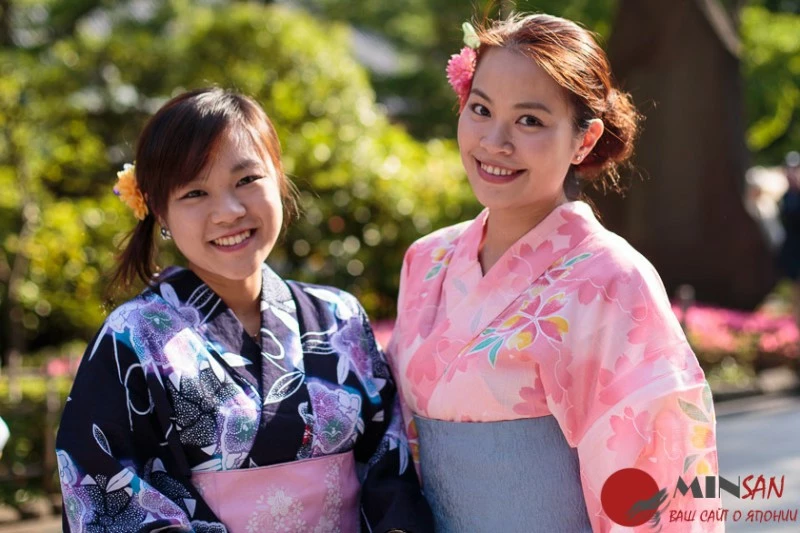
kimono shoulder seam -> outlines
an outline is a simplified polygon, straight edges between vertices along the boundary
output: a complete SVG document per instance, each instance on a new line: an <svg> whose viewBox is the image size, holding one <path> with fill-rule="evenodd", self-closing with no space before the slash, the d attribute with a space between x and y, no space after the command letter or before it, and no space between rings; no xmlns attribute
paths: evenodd
<svg viewBox="0 0 800 533"><path fill-rule="evenodd" d="M313 294L305 290L306 288L329 291L339 297L354 308L352 310L358 312L356 313L366 318L366 313L357 297L349 292L339 288L332 286L292 280L285 280L287 285L296 287L300 292L318 300L319 298Z"/></svg>
<svg viewBox="0 0 800 533"><path fill-rule="evenodd" d="M663 291L663 283L657 271L650 261L640 252L633 247L628 241L613 232L607 230L594 233L576 247L591 246L597 246L600 250L615 265L614 274L608 278L609 282L615 280L625 279L625 277L636 277L647 287L652 294L652 285L654 281ZM597 268L590 263L585 266L591 269Z"/></svg>
<svg viewBox="0 0 800 533"><path fill-rule="evenodd" d="M419 248L429 244L445 240L450 244L455 243L464 234L466 230L475 220L474 219L465 221L438 229L414 241L409 247L409 251L413 249L415 251ZM447 239L447 233L458 233L455 237Z"/></svg>
<svg viewBox="0 0 800 533"><path fill-rule="evenodd" d="M407 250L404 257L404 264L407 264L409 269L419 262L418 255L426 252L428 248L432 251L437 245L449 248L455 248L461 238L468 228L476 220L469 220L457 224L438 229L433 232L418 239L411 244ZM449 232L456 233L451 237L446 234Z"/></svg>
<svg viewBox="0 0 800 533"><path fill-rule="evenodd" d="M168 304L160 294L148 287L138 294L130 298L116 307L108 314L103 322L104 326L113 321L117 316L130 311L135 311L148 303L148 297L155 297L163 301Z"/></svg>
<svg viewBox="0 0 800 533"><path fill-rule="evenodd" d="M635 272L640 274L657 272L655 268L647 258L624 238L604 228L604 231L594 233L591 237L591 241L607 251L616 265L620 266L622 271L629 273Z"/></svg>

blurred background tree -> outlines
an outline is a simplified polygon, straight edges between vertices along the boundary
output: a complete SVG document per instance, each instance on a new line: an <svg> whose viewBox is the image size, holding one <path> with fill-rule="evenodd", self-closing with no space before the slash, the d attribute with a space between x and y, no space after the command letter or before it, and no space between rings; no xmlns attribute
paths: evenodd
<svg viewBox="0 0 800 533"><path fill-rule="evenodd" d="M392 45L384 63L371 69L371 80L379 99L387 108L393 118L404 125L415 137L423 139L439 137L454 138L456 125L453 93L443 76L443 69L450 55L457 52L463 45L462 22L469 20L478 23L488 18L495 18L501 10L507 11L546 12L577 20L602 35L608 35L617 0L521 0L514 2L491 0L397 0L390 2L362 0L298 0L298 4L325 19L341 21L353 25L360 30L357 42L365 45L361 52L355 50L358 57L364 56L368 65L370 56L368 47L380 46L380 40L376 44L375 35Z"/></svg>
<svg viewBox="0 0 800 533"><path fill-rule="evenodd" d="M115 171L132 157L134 141L146 117L177 90L211 84L237 88L258 98L276 122L285 149L286 167L301 189L304 214L271 259L282 272L299 278L338 285L357 293L374 317L392 315L402 250L415 238L435 228L473 215L477 209L464 185L455 145L455 101L442 72L448 56L461 48L460 23L510 9L514 2L447 0L303 0L259 3L247 2L168 0L75 0L0 0L0 305L2 354L32 349L90 335L105 313L101 296L104 275L112 265L114 251L134 219L111 194ZM786 150L800 145L798 86L800 82L800 0L726 0L723 4L738 25L746 102L746 139L755 162L775 165ZM578 20L608 41L621 3L617 0L521 0L515 4L519 11L544 11Z"/></svg>
<svg viewBox="0 0 800 533"><path fill-rule="evenodd" d="M694 286L697 298L730 307L753 309L775 284L774 261L756 222L744 208L745 175L751 159L745 142L744 87L742 76L742 45L736 27L736 21L718 0L676 0L667 4L658 0L620 0L609 42L609 53L616 76L646 118L633 162L645 179L632 181L625 197L594 195L609 227L627 239L656 266L670 295L685 283ZM723 265L736 265L736 269L726 269Z"/></svg>
<svg viewBox="0 0 800 533"><path fill-rule="evenodd" d="M740 15L743 71L747 109L747 143L755 164L774 165L780 162L788 151L800 149L800 0L788 1L773 0L753 3L742 10ZM782 7L784 11L776 11Z"/></svg>
<svg viewBox="0 0 800 533"><path fill-rule="evenodd" d="M111 192L117 170L132 157L136 137L146 118L171 95L183 89L214 84L237 89L259 99L276 124L284 149L284 166L299 187L304 214L269 260L278 270L297 278L333 284L355 292L375 317L392 313L402 253L410 242L436 227L466 218L476 211L462 182L460 162L452 140L417 141L387 119L377 105L365 71L351 56L346 25L322 24L300 10L241 3L200 7L167 2L137 11L129 5L79 10L64 36L39 30L51 27L26 10L18 14L28 46L6 47L0 60L0 112L4 133L0 150L0 186L5 192L0 208L2 238L3 316L13 316L4 325L3 352L39 347L71 338L89 338L107 310L102 305L103 275L111 269L114 249L135 221Z"/></svg>

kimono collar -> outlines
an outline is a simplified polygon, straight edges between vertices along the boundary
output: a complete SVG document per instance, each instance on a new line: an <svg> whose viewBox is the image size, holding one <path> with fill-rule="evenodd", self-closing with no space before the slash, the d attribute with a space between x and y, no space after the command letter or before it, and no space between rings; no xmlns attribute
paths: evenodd
<svg viewBox="0 0 800 533"><path fill-rule="evenodd" d="M590 226L600 226L590 206L582 201L570 201L558 206L535 226L519 239L505 252L501 258L519 255L519 249L524 245L529 246L534 249L563 225L566 220L580 219L581 223ZM478 261L478 254L483 238L490 211L486 207L468 226L459 240L454 257L454 263L457 263L456 259L465 259L469 262L473 263Z"/></svg>
<svg viewBox="0 0 800 533"><path fill-rule="evenodd" d="M200 323L206 323L213 320L222 313L229 311L228 307L216 293L191 270L183 267L171 266L164 270L159 277L158 282L153 289L171 304L179 310L188 306L195 309L199 316ZM284 280L265 263L262 267L262 276L261 299L260 311L264 310L265 306L274 305L287 310L291 306L288 302L293 300L289 289Z"/></svg>
<svg viewBox="0 0 800 533"><path fill-rule="evenodd" d="M199 332L210 335L223 344L226 349L235 353L241 353L244 338L250 338L233 312L216 293L191 270L178 267L170 267L163 272L157 285L152 288L178 312L190 326L197 328ZM264 313L268 308L275 308L294 316L296 311L292 295L284 280L267 265L262 264L262 284L259 310L262 318L262 329L266 324Z"/></svg>
<svg viewBox="0 0 800 533"><path fill-rule="evenodd" d="M299 349L299 335L297 328L296 308L293 297L285 281L268 266L263 263L260 306L262 334L260 345L254 343L234 313L214 291L189 269L174 267L165 270L153 290L171 305L184 320L204 338L212 349L221 354L224 359L232 354L243 357L251 362L245 364L249 373L240 372L249 382L263 391L264 382L272 383L275 378L274 373L282 374L286 372L285 363L271 358L272 367L265 369L265 375L261 376L262 357L269 358L283 349L291 351L293 364L299 364L297 352L302 353ZM234 371L239 372L242 368L237 367ZM293 325L287 329L286 323Z"/></svg>

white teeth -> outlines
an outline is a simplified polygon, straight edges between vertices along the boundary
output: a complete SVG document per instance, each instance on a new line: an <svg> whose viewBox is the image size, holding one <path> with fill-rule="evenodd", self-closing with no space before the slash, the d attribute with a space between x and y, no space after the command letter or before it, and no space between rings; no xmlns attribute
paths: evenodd
<svg viewBox="0 0 800 533"><path fill-rule="evenodd" d="M249 238L251 234L251 230L247 230L239 234L233 236L225 237L211 241L215 244L221 246L233 246L238 244Z"/></svg>
<svg viewBox="0 0 800 533"><path fill-rule="evenodd" d="M504 176L508 176L514 174L516 171L509 170L501 168L488 165L481 163L480 165L483 170L488 173L493 175Z"/></svg>

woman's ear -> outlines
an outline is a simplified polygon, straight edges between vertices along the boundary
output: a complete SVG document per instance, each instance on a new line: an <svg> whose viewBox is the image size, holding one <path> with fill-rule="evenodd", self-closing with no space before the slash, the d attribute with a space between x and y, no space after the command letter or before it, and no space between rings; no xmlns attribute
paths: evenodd
<svg viewBox="0 0 800 533"><path fill-rule="evenodd" d="M581 163L586 156L591 152L598 141L601 137L604 131L604 124L601 119L592 119L582 134L579 144L573 156L572 163L577 165Z"/></svg>

